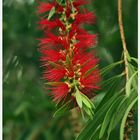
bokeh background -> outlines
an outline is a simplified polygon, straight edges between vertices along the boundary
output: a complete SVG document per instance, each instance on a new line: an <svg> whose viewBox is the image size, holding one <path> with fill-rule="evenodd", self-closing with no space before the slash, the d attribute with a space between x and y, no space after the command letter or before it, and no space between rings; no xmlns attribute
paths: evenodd
<svg viewBox="0 0 140 140"><path fill-rule="evenodd" d="M3 122L3 135L5 140L69 140L73 140L74 136L69 113L65 113L63 116L55 118L52 117L55 110L55 105L52 101L44 87L43 79L41 79L42 71L39 60L40 55L38 51L38 43L37 38L41 38L42 34L38 29L37 24L38 18L36 14L36 9L37 3L33 0L4 0L3 3L3 71L3 99L4 103ZM96 50L97 54L100 59L100 66L101 68L116 61L121 59L122 52L122 48L119 31L117 19L117 0L90 0L91 4L85 7L92 11L95 11L97 18L97 24L94 26L86 26L85 28L91 32L94 32L98 34L98 45L96 46ZM132 56L137 57L137 0L123 0L123 14L124 28L126 37L127 47L131 55ZM116 69L113 72L121 71L118 69Z"/></svg>

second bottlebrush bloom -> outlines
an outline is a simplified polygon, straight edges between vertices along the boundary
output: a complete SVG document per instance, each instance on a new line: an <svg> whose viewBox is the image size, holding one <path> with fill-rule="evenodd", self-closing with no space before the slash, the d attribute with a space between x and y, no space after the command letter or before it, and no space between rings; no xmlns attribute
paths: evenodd
<svg viewBox="0 0 140 140"><path fill-rule="evenodd" d="M95 56L95 52L91 48L96 45L96 35L90 33L83 29L83 24L94 24L96 20L95 15L91 12L81 6L86 4L86 0L65 0L61 1L59 0L55 0L49 3L45 2L39 2L38 11L39 17L40 15L39 27L44 33L44 38L40 39L40 43L39 44L40 48L42 65L44 66L44 71L43 78L46 80L49 87L48 89L52 91L49 93L53 96L53 100L57 103L63 101L66 103L70 101L75 103L90 116L94 115L93 114L93 110L94 106L89 98L95 96L95 91L99 89L100 74L98 68L98 60Z"/></svg>

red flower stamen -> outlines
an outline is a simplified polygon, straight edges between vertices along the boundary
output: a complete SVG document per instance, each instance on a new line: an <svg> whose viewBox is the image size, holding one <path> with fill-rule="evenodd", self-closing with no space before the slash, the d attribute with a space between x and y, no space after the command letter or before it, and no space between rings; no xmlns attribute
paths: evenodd
<svg viewBox="0 0 140 140"><path fill-rule="evenodd" d="M96 18L94 14L85 10L84 11L79 7L88 3L84 0L74 0L73 2L70 0L66 0L66 3L62 5L59 2L59 4L55 1L51 3L44 3L40 2L38 8L38 13L40 16L39 26L44 32L44 38L40 40L39 47L40 45L40 51L42 55L41 60L45 68L44 75L43 74L44 79L52 83L48 84L51 85L51 95L53 95L54 101L59 102L65 98L69 95L71 95L69 100L73 99L73 97L80 93L85 94L89 97L95 96L94 92L99 89L98 84L100 80L100 73L97 67L98 60L95 56L93 51L87 50L96 44L96 34L91 34L84 30L81 25L84 24L91 24L95 23ZM55 12L52 18L48 20L44 14L49 15L49 11L53 8L55 8ZM81 97L85 98L85 95L81 96Z"/></svg>

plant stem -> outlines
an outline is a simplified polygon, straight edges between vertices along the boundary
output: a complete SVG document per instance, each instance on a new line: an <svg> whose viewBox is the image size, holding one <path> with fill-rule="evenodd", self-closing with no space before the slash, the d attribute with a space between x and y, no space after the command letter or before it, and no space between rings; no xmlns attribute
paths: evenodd
<svg viewBox="0 0 140 140"><path fill-rule="evenodd" d="M127 82L129 78L128 71L128 61L127 57L128 51L127 50L125 38L123 25L122 16L122 0L118 0L118 20L120 32L122 44L123 46L123 50L124 58L125 68L126 82Z"/></svg>

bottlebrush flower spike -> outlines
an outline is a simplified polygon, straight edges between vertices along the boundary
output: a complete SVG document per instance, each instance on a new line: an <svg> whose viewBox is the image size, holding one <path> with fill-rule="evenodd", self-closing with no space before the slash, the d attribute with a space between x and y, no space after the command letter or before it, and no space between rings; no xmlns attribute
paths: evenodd
<svg viewBox="0 0 140 140"><path fill-rule="evenodd" d="M83 109L85 113L92 117L93 115L93 110L94 106L92 102L91 102L89 98L96 96L95 91L101 89L98 85L100 78L100 73L98 67L98 60L95 56L95 52L91 49L96 43L96 34L91 34L81 28L83 24L94 24L96 19L95 15L93 13L86 10L80 7L86 4L86 0L65 0L63 1L55 0L51 3L39 2L38 10L37 13L39 14L40 20L38 23L40 28L44 33L44 37L40 41L39 45L41 54L42 54L41 59L42 64L44 67L44 72L43 77L47 82L49 86L48 89L52 91L50 93L53 97L53 101L58 102L56 103L62 102L66 104L69 102L79 106L82 111Z"/></svg>

